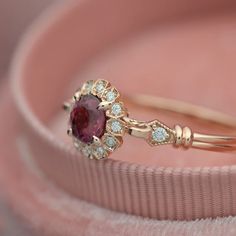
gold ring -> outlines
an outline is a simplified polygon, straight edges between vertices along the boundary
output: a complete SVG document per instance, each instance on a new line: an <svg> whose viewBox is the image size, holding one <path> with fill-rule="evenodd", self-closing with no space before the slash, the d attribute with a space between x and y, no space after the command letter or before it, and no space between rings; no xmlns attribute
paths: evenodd
<svg viewBox="0 0 236 236"><path fill-rule="evenodd" d="M157 119L150 121L141 121L129 118L128 111L121 99L120 92L106 80L99 79L86 81L75 93L72 99L64 103L63 108L70 113L68 135L72 137L74 146L86 157L97 160L106 158L123 144L123 136L127 133L132 136L143 139L152 146L157 146L165 144L171 144L177 147L203 149L213 151L227 152L236 150L236 136L202 134L194 132L188 127L183 127L176 125L172 129ZM230 116L205 108L173 100L148 96L144 95L140 95L130 99L134 102L140 105L169 111L194 117L219 124L225 127L236 127L236 119Z"/></svg>

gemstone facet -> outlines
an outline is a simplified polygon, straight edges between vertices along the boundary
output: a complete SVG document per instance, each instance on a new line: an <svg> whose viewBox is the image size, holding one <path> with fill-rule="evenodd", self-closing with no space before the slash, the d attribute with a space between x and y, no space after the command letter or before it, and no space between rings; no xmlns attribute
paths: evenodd
<svg viewBox="0 0 236 236"><path fill-rule="evenodd" d="M119 121L115 120L111 123L111 128L114 133L118 133L121 132L122 128L122 126Z"/></svg>
<svg viewBox="0 0 236 236"><path fill-rule="evenodd" d="M100 159L104 157L105 153L105 149L102 147L97 147L95 152L96 152L97 159L98 158Z"/></svg>
<svg viewBox="0 0 236 236"><path fill-rule="evenodd" d="M118 103L116 103L112 105L111 109L111 113L116 116L120 115L122 111L122 108L120 104Z"/></svg>
<svg viewBox="0 0 236 236"><path fill-rule="evenodd" d="M105 141L107 146L110 148L114 148L116 145L116 141L114 137L110 136L108 136Z"/></svg>
<svg viewBox="0 0 236 236"><path fill-rule="evenodd" d="M87 157L90 157L92 155L92 151L89 147L85 147L81 150L83 155Z"/></svg>
<svg viewBox="0 0 236 236"><path fill-rule="evenodd" d="M85 84L84 82L83 90L88 93L90 93L92 89L93 85L93 81L91 79L89 82L88 80Z"/></svg>
<svg viewBox="0 0 236 236"><path fill-rule="evenodd" d="M167 129L161 128L163 127L159 127L155 129L152 131L152 137L155 142L162 142L166 141L166 140L169 136L169 135L166 130Z"/></svg>
<svg viewBox="0 0 236 236"><path fill-rule="evenodd" d="M111 102L112 101L115 99L116 93L115 95L114 91L109 91L106 95L106 97L107 101Z"/></svg>
<svg viewBox="0 0 236 236"><path fill-rule="evenodd" d="M76 102L71 112L70 117L70 122L73 136L85 143L91 143L93 140L93 136L95 136L99 138L104 134L106 125L106 119L105 112L97 109L98 106L101 101L97 97L90 94L86 95L81 96L80 100Z"/></svg>
<svg viewBox="0 0 236 236"><path fill-rule="evenodd" d="M96 94L97 93L102 93L104 90L106 86L106 82L102 80L99 80L95 85Z"/></svg>

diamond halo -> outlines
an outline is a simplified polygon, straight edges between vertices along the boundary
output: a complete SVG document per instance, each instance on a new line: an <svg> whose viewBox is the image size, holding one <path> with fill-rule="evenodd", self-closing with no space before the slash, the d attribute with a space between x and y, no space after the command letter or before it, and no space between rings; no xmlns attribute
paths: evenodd
<svg viewBox="0 0 236 236"><path fill-rule="evenodd" d="M112 87L110 83L105 80L100 79L98 80L91 80L84 83L78 91L74 94L71 106L71 114L73 113L75 117L74 121L75 127L71 125L71 121L68 131L68 134L73 137L75 147L80 151L82 155L91 159L102 159L106 158L114 151L123 144L123 136L125 132L125 124L122 118L127 115L126 109L124 108L123 104L119 99L119 94L116 88ZM91 130L86 127L88 126L82 125L87 122L83 120L86 119L89 121L90 117L95 113L99 115L99 110L104 111L106 122L106 124L104 128L104 132L101 132L101 125L97 126L95 130L93 125ZM94 103L93 100L98 98L100 102L97 107L97 111L92 107ZM87 137L88 135L89 137L95 132L100 134L102 133L104 134L97 136L92 136L92 142ZM83 134L75 136L78 132L74 132L83 130ZM90 100L86 100L85 101L86 96L90 96ZM86 142L83 142L85 133L86 134ZM85 100L84 102L80 106L81 100ZM90 112L90 108L94 110L93 112ZM77 109L75 112L75 107ZM78 130L76 128L79 126ZM84 130L87 129L86 132ZM83 139L81 140L81 136Z"/></svg>

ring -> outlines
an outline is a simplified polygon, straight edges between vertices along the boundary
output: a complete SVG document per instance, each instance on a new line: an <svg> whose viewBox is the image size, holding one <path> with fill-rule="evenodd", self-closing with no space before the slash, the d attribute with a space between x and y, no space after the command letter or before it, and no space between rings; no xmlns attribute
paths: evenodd
<svg viewBox="0 0 236 236"><path fill-rule="evenodd" d="M86 157L99 160L107 158L112 153L123 144L123 137L126 133L135 137L144 139L151 146L157 146L165 144L171 144L175 147L182 147L186 149L191 148L202 149L212 151L227 152L236 151L236 137L234 136L205 134L193 132L190 128L186 126L182 128L180 125L176 125L172 129L157 119L150 121L141 121L129 118L128 111L121 99L119 91L106 80L99 79L86 81L75 93L73 98L63 104L63 108L69 112L69 127L66 133L72 137L74 146ZM229 128L236 127L236 119L222 113L198 106L174 100L154 97L145 95L140 95L130 99L135 103L140 105L169 111L193 117L218 124Z"/></svg>

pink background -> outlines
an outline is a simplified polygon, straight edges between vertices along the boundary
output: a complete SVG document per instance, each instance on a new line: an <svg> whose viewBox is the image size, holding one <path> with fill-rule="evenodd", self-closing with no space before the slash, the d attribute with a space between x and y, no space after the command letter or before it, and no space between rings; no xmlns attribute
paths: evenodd
<svg viewBox="0 0 236 236"><path fill-rule="evenodd" d="M16 117L15 110L9 108L16 106L20 108L19 119L12 121L8 131L0 140L8 140L7 146L15 133L14 126L19 128L18 132L27 138L32 149L32 158L39 165L40 169L31 166L30 158L26 160L16 159L14 154L15 148L4 148L3 164L15 169L11 172L1 168L1 179L13 208L20 214L25 221L46 232L54 231L60 234L69 230L71 235L79 230L91 235L109 229L113 235L118 235L121 227L128 236L134 229L131 224L137 225L136 232L140 235L151 235L147 232L167 232L169 236L175 233L189 235L198 229L205 233L211 229L211 235L224 231L235 224L231 218L222 221L222 228L216 221L205 220L202 225L197 222L188 222L190 229L183 226L183 222L156 221L152 220L148 221L116 213L82 202L80 197L110 209L110 203L115 205L115 209L159 219L194 219L200 216L208 217L225 216L235 213L235 207L230 199L235 197L235 185L229 178L234 178L234 155L224 156L196 151L186 152L177 151L170 148L161 148L157 151L149 149L147 145L134 139L127 138L126 142L134 145L126 145L116 153L108 164L100 164L88 163L78 155L74 155L64 131L66 116L58 111L62 100L70 94L80 81L99 75L108 78L125 92L143 92L176 98L216 108L235 115L233 108L235 94L230 82L234 81L235 19L235 13L230 10L224 11L220 1L216 1L216 8L210 12L204 2L188 4L184 0L180 6L164 4L158 7L160 17L167 10L173 14L179 8L186 16L180 19L176 17L157 27L151 19L150 26L140 34L131 34L123 41L107 44L109 37L115 39L127 22L117 14L111 14L111 22L100 16L107 16L107 6L118 12L124 10L128 7L117 2L111 5L106 4L90 8L89 1L84 1L78 14L73 15L85 20L73 21L73 18L67 18L69 24L63 21L51 31L45 33L46 36L34 41L29 37L24 49L18 55L13 72L15 94L12 101L5 96L3 114L9 113ZM129 163L148 165L143 168L135 168L128 173L140 182L136 185L134 178L132 186L123 184L128 192L134 185L141 197L141 205L138 198L119 192L109 201L100 192L98 186L106 190L108 185L111 190L114 186L110 183L104 185L98 177L87 177L94 188L89 192L81 191L81 183L76 180L83 170L81 166L92 169L96 173L110 172L109 165L114 169L114 175L119 176L123 170L122 181L126 180L125 170L130 168ZM149 208L144 207L147 198L143 198L145 183L143 177L153 168L161 187L165 186L166 197L155 198L154 192L162 192L154 187L148 174L150 189ZM38 175L42 170L59 188L53 189L50 184L45 184ZM191 198L190 175L193 176L194 185L199 191L194 192L197 196L191 196L199 203L195 205L190 202ZM181 184L186 186L186 198L182 199ZM142 118L147 116L134 109L132 114ZM132 23L132 16L139 13L138 8L134 8L129 19ZM204 8L200 15L195 15L195 7ZM132 26L138 31L141 27L135 19ZM166 200L170 205L157 204L157 198L159 202ZM173 117L164 117L170 124L174 121ZM199 187L197 175L201 177L203 185ZM64 196L61 188L66 190L72 195ZM200 167L202 171L198 169L180 169L187 167ZM164 173L164 179L158 179L158 175ZM139 149L134 149L135 144L140 142ZM38 27L35 27L31 34L35 35ZM204 198L199 192L204 187ZM100 220L104 228L98 229ZM28 171L29 165L36 173ZM155 8L149 8L150 12L155 13ZM50 226L45 223L53 218ZM114 23L123 27L111 27ZM199 205L202 199L206 207ZM91 46L79 48L86 43ZM94 22L98 23L92 31L90 27L94 27ZM129 204L129 199L137 201ZM130 81L139 81L133 85ZM219 178L223 182L218 186ZM77 207L72 205L75 199ZM193 88L190 93L186 88ZM175 188L176 195L171 194ZM22 123L22 127L18 127L18 123ZM131 223L127 225L127 217ZM187 12L184 4L189 7ZM61 204L65 207L60 211ZM106 50L100 50L102 45ZM222 78L227 78L226 84ZM117 198L117 203L111 202ZM83 28L85 21L88 25ZM8 189L7 186L16 186ZM233 230L227 232L234 234ZM209 6L214 2L209 1ZM155 117L154 113L149 116ZM56 228L60 225L61 229Z"/></svg>
<svg viewBox="0 0 236 236"><path fill-rule="evenodd" d="M26 0L1 0L0 3L0 68L0 89L3 84L8 78L9 65L14 51L22 35L26 29L39 14L53 2L56 2L53 0L42 0L38 1ZM9 236L26 236L30 235L19 222L12 217L2 200L1 196L2 194L0 189L0 235ZM4 97L2 91L0 94L0 98Z"/></svg>
<svg viewBox="0 0 236 236"><path fill-rule="evenodd" d="M17 43L18 43L19 39L29 24L31 24L34 19L40 14L40 12L53 2L53 0L42 0L38 1L24 0L16 1L18 0L0 0L0 28L1 32L0 37L0 74L6 73L8 68L11 57Z"/></svg>

